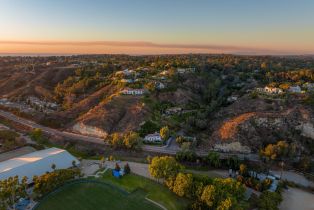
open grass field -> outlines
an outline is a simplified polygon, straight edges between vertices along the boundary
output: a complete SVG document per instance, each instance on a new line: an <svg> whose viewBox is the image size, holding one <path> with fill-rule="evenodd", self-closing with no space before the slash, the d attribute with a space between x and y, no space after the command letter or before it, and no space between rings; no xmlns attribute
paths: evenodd
<svg viewBox="0 0 314 210"><path fill-rule="evenodd" d="M108 185L99 183L77 183L70 185L66 186L59 191L49 196L40 203L36 210L114 210L147 210L145 209L154 210L160 210L161 208L145 199L146 194L143 190L138 190L131 193L124 192L117 188L112 187Z"/></svg>
<svg viewBox="0 0 314 210"><path fill-rule="evenodd" d="M119 187L126 190L126 191L131 192L135 190L140 189L146 192L148 198L160 204L169 210L182 210L187 208L188 202L186 199L177 196L164 186L155 182L155 181L134 174L130 174L123 177L119 179L113 177L110 171L108 171L103 175L103 180L106 182Z"/></svg>

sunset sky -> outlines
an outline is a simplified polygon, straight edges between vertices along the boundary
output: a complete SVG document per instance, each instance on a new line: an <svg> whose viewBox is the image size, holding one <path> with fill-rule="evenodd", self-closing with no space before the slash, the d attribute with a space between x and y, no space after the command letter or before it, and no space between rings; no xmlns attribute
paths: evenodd
<svg viewBox="0 0 314 210"><path fill-rule="evenodd" d="M112 53L145 54L176 53L227 53L250 54L314 54L314 0L309 0L0 0L0 54L17 53L45 54Z"/></svg>

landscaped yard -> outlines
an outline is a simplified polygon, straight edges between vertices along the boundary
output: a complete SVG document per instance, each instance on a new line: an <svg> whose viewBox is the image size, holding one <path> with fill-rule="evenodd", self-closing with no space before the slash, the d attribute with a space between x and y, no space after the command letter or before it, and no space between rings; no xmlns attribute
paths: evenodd
<svg viewBox="0 0 314 210"><path fill-rule="evenodd" d="M135 190L140 189L147 193L147 198L157 202L165 207L169 210L180 210L185 209L188 204L188 200L178 197L167 188L166 187L151 180L143 177L132 174L127 175L119 179L116 178L111 175L111 172L107 171L103 176L104 181L109 183L120 187L130 192Z"/></svg>
<svg viewBox="0 0 314 210"><path fill-rule="evenodd" d="M56 193L51 195L42 201L38 207L37 210L103 210L147 210L145 209L154 210L160 210L161 208L150 202L145 199L146 194L143 190L138 190L131 193L130 194L119 189L105 184L97 183L76 183L71 185L66 186Z"/></svg>

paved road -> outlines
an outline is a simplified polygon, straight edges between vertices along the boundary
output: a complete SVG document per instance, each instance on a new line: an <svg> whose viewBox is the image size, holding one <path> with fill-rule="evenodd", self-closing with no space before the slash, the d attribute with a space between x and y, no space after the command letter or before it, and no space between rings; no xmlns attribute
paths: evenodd
<svg viewBox="0 0 314 210"><path fill-rule="evenodd" d="M0 116L1 116L15 122L31 128L40 128L42 131L47 133L51 135L60 136L77 141L87 142L90 143L102 145L108 145L102 138L92 137L79 134L71 133L72 132L61 131L44 126L38 124L34 122L17 116L11 113L0 110ZM176 142L172 139L170 139L167 145L162 147L145 145L142 148L144 151L149 152L165 154L174 155L179 151L180 151L180 148L172 146L172 142ZM242 159L247 158L254 161L259 161L259 158L257 154L248 154L228 153L220 153L220 156L222 159L227 158L231 156L238 156L239 159ZM206 156L208 153L208 151L196 151L197 154L201 156Z"/></svg>

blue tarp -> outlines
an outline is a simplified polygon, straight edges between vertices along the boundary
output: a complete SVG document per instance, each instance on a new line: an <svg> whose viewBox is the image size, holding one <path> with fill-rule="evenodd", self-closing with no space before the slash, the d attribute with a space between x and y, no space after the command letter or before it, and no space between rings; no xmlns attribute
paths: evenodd
<svg viewBox="0 0 314 210"><path fill-rule="evenodd" d="M28 205L29 205L30 201L31 200L26 199L22 199L15 205L15 209L18 210L25 210Z"/></svg>
<svg viewBox="0 0 314 210"><path fill-rule="evenodd" d="M113 170L112 173L113 176L119 178L120 178L121 174L120 176L120 171L116 170Z"/></svg>

